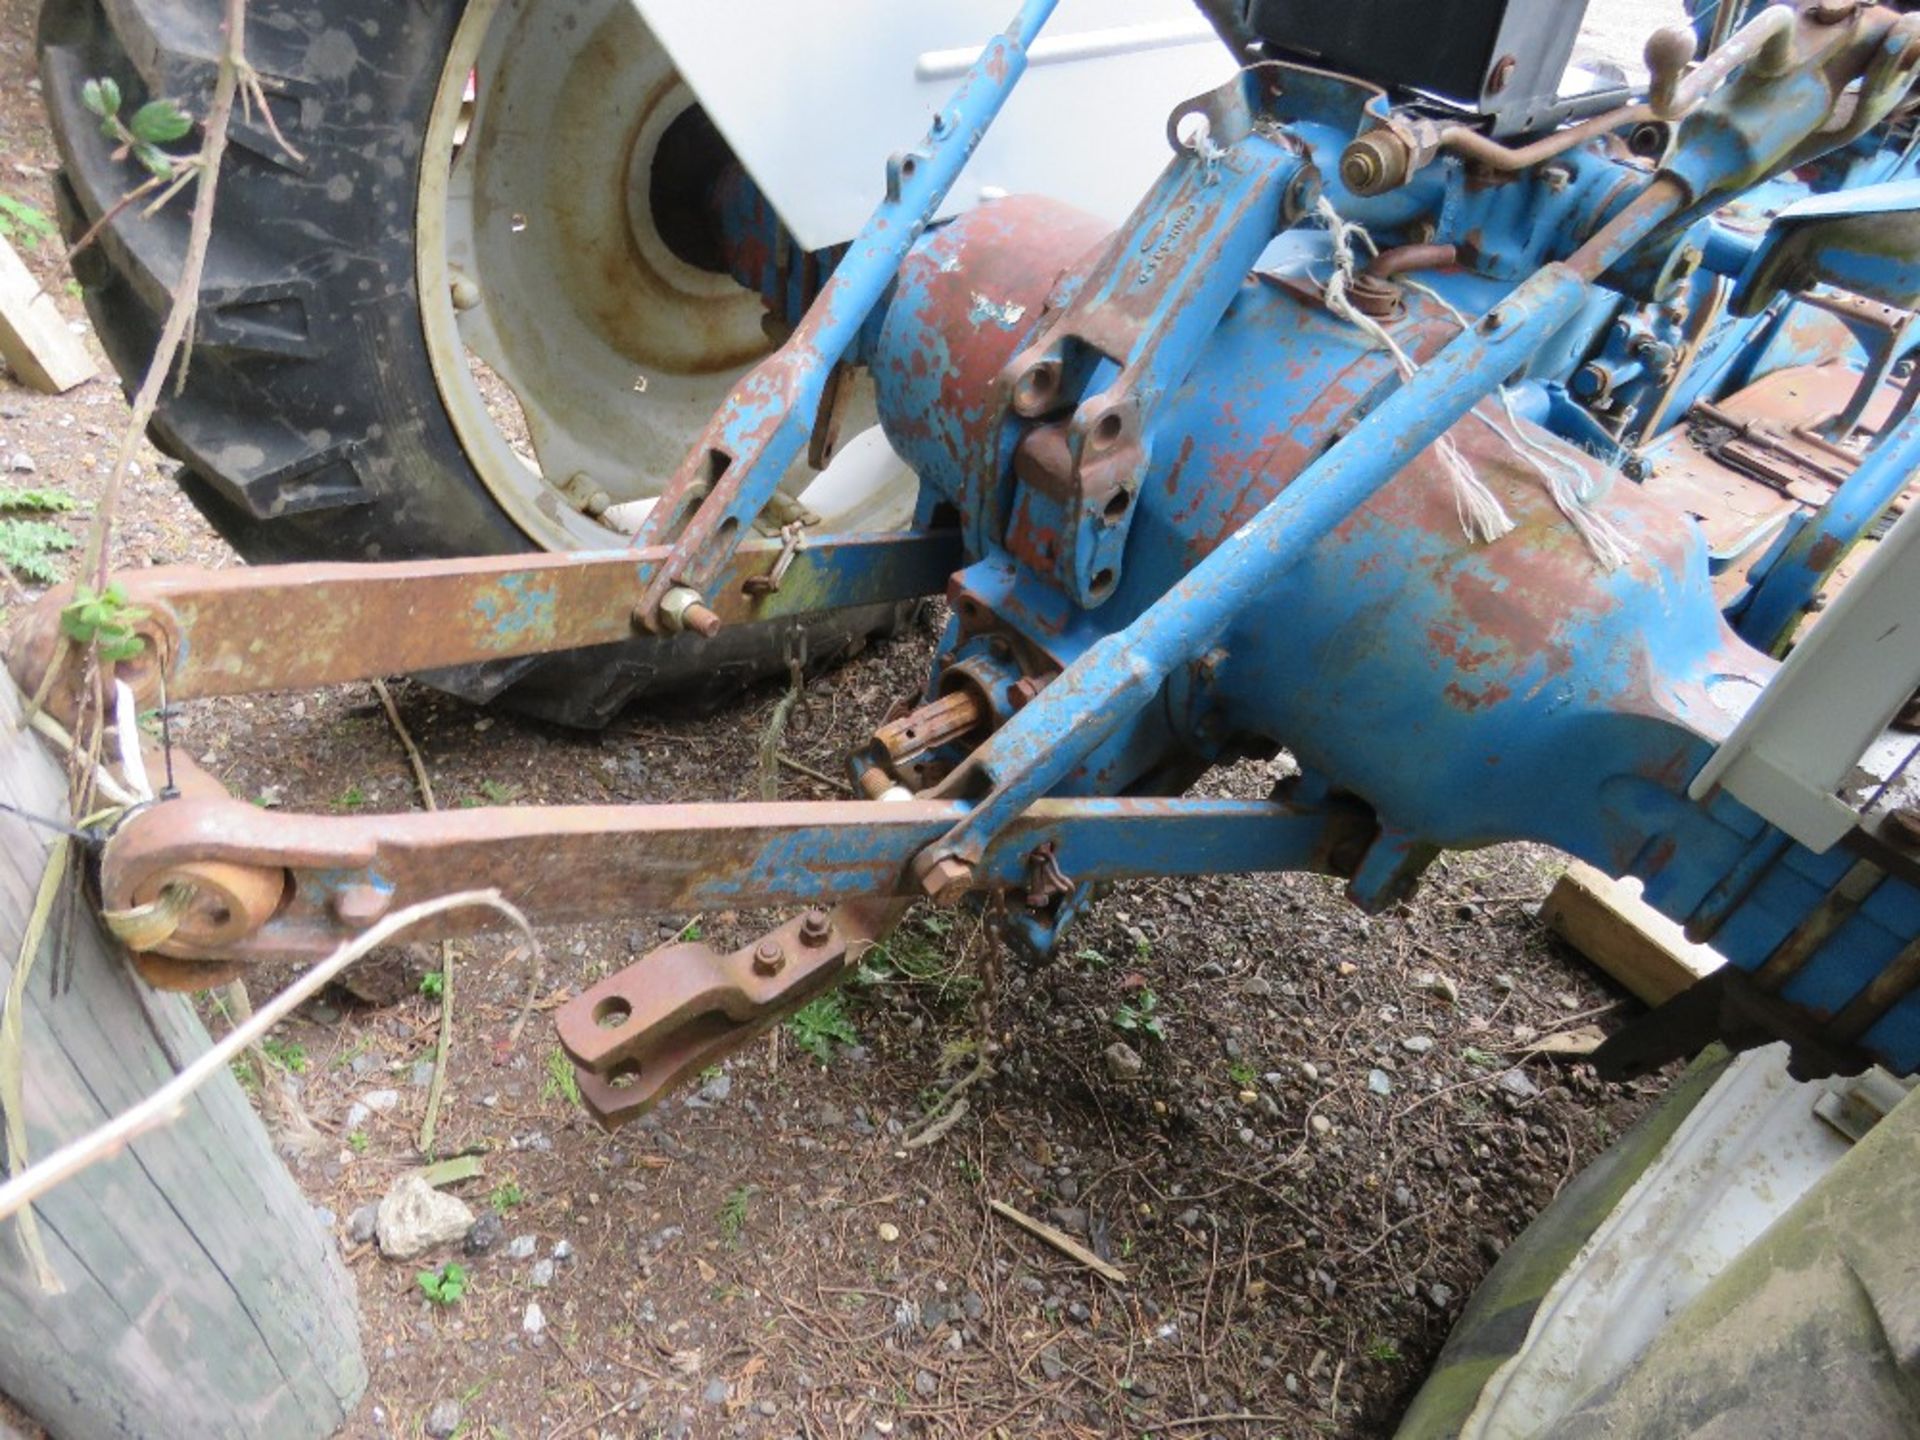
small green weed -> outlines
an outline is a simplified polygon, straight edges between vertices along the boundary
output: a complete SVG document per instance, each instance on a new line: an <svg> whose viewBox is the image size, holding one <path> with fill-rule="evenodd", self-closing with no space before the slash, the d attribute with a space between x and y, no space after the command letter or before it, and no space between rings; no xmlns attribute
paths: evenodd
<svg viewBox="0 0 1920 1440"><path fill-rule="evenodd" d="M427 998L437 1000L444 996L446 980L445 973L439 970L427 972L421 976L418 986L419 993Z"/></svg>
<svg viewBox="0 0 1920 1440"><path fill-rule="evenodd" d="M980 989L980 980L961 959L951 956L926 936L939 937L945 931L933 930L923 922L918 930L903 927L883 945L872 948L856 975L861 986L894 985L931 992L932 1003L945 1010L967 1006Z"/></svg>
<svg viewBox="0 0 1920 1440"><path fill-rule="evenodd" d="M1227 1073L1238 1089L1245 1090L1253 1088L1258 1074L1250 1062L1238 1061L1229 1065Z"/></svg>
<svg viewBox="0 0 1920 1440"><path fill-rule="evenodd" d="M353 1060L369 1052L373 1046L372 1036L362 1035L356 1039L330 1061L331 1069L347 1069L351 1067Z"/></svg>
<svg viewBox="0 0 1920 1440"><path fill-rule="evenodd" d="M272 1060L282 1068L294 1074L304 1073L310 1060L302 1044L270 1037L262 1041L262 1051Z"/></svg>
<svg viewBox="0 0 1920 1440"><path fill-rule="evenodd" d="M0 511L51 513L67 513L78 509L78 502L61 491L42 488L0 487Z"/></svg>
<svg viewBox="0 0 1920 1440"><path fill-rule="evenodd" d="M1394 1342L1387 1339L1376 1339L1367 1347L1366 1354L1368 1358L1382 1363L1397 1363L1402 1357Z"/></svg>
<svg viewBox="0 0 1920 1440"><path fill-rule="evenodd" d="M37 249L57 236L57 227L47 215L36 207L5 193L0 193L0 236L9 241L22 241Z"/></svg>
<svg viewBox="0 0 1920 1440"><path fill-rule="evenodd" d="M730 1191L722 1202L717 1214L717 1224L722 1238L729 1248L737 1245L740 1234L745 1224L753 1194L753 1187L741 1186Z"/></svg>
<svg viewBox="0 0 1920 1440"><path fill-rule="evenodd" d="M346 1142L350 1150L357 1154L364 1154L369 1147L370 1139L364 1130L353 1130L346 1137Z"/></svg>
<svg viewBox="0 0 1920 1440"><path fill-rule="evenodd" d="M442 1308L450 1307L460 1302L468 1287L468 1272L456 1262L448 1262L437 1271L422 1271L417 1274L415 1282L431 1303Z"/></svg>
<svg viewBox="0 0 1920 1440"><path fill-rule="evenodd" d="M477 808L490 805L500 806L513 803L522 792L522 786L505 783L490 779L483 779L478 784L478 794L463 797L459 802L460 808Z"/></svg>
<svg viewBox="0 0 1920 1440"><path fill-rule="evenodd" d="M524 1203L524 1194L517 1182L509 1180L495 1187L489 1197L489 1203L495 1211L503 1213Z"/></svg>
<svg viewBox="0 0 1920 1440"><path fill-rule="evenodd" d="M368 801L368 794L357 784L350 784L341 792L335 803L337 808L351 810L364 806Z"/></svg>
<svg viewBox="0 0 1920 1440"><path fill-rule="evenodd" d="M816 998L791 1016L785 1024L786 1029L799 1045L823 1064L832 1062L834 1044L852 1045L858 1042L857 1030L845 1012L843 999L837 992L830 992Z"/></svg>
<svg viewBox="0 0 1920 1440"><path fill-rule="evenodd" d="M1123 1032L1146 1035L1161 1043L1166 1039L1164 1026L1157 1014L1158 1000L1152 989L1141 989L1134 1000L1122 1002L1113 1013L1112 1024Z"/></svg>
<svg viewBox="0 0 1920 1440"><path fill-rule="evenodd" d="M576 1108L582 1104L582 1096L573 1064L561 1048L555 1047L547 1052L545 1063L547 1075L542 1085L542 1098L547 1099L562 1099Z"/></svg>
<svg viewBox="0 0 1920 1440"><path fill-rule="evenodd" d="M0 516L0 563L22 580L32 584L51 585L61 579L61 571L52 557L73 550L77 544L74 538L60 526L43 521Z"/></svg>

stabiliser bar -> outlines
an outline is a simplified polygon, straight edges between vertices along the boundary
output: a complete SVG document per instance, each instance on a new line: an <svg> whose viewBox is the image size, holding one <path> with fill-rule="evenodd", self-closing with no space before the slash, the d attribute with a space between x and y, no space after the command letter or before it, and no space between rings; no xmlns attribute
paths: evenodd
<svg viewBox="0 0 1920 1440"><path fill-rule="evenodd" d="M635 607L669 552L662 548L358 564L318 563L214 571L172 566L115 575L129 620L144 643L141 654L115 667L143 707L190 698L308 688L615 643L636 634ZM962 558L957 531L822 535L795 549L780 540L741 544L707 604L725 622L745 623L939 595ZM26 612L9 640L7 664L24 693L35 696L67 642L59 618L75 594L62 586ZM61 719L72 713L73 690L56 685L44 702Z"/></svg>

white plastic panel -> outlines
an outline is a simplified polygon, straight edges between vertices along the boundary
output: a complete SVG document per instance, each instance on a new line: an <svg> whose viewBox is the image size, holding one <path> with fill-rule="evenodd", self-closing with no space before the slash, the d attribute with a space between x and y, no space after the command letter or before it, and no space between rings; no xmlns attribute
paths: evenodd
<svg viewBox="0 0 1920 1440"><path fill-rule="evenodd" d="M919 142L981 44L1008 25L1019 0L840 0L818 5L782 0L632 0L714 122L802 246L811 250L846 241L856 233L883 193L885 160ZM1177 103L1218 86L1233 74L1233 58L1189 0L1062 0L1030 54L1029 68L950 195L946 216L1000 193L1045 193L1119 224L1169 160L1165 120Z"/></svg>
<svg viewBox="0 0 1920 1440"><path fill-rule="evenodd" d="M1920 683L1920 507L1904 514L1806 637L1691 784L1689 794L1699 800L1719 786L1815 852L1826 850L1853 829L1861 796L1841 797L1837 792L1864 756L1869 770L1894 768L1894 751L1874 744Z"/></svg>

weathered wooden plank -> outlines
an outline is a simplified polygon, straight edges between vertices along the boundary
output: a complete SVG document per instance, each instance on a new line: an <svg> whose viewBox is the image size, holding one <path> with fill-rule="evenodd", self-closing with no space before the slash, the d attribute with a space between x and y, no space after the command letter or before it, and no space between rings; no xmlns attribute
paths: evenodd
<svg viewBox="0 0 1920 1440"><path fill-rule="evenodd" d="M93 377L97 370L84 344L69 330L52 297L40 292L39 284L4 236L0 236L0 355L24 385L44 393L62 393Z"/></svg>
<svg viewBox="0 0 1920 1440"><path fill-rule="evenodd" d="M1687 940L1680 926L1648 905L1638 893L1584 862L1575 861L1543 902L1539 914L1542 922L1598 967L1650 1005L1662 1004L1725 962L1712 948Z"/></svg>
<svg viewBox="0 0 1920 1440"><path fill-rule="evenodd" d="M227 1434L320 1437L338 1428L366 1383L352 1286L330 1237L280 1163L238 1085L224 1076L198 1094L181 1119L52 1193L36 1207L49 1260L67 1289L58 1297L40 1294L10 1226L0 1226L0 1388L60 1435L182 1437ZM50 949L37 962L28 988L25 1110L31 1144L41 1155L138 1099L208 1044L189 1003L144 987L103 937L87 911L76 935L71 989L52 995ZM61 770L35 739L18 729L18 693L0 671L0 799L34 814L64 814ZM51 836L10 815L0 814L0 985L8 975Z"/></svg>

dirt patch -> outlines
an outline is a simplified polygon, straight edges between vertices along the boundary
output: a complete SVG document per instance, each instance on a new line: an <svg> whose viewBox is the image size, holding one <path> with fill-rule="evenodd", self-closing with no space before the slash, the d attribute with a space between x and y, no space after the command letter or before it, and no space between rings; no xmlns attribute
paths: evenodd
<svg viewBox="0 0 1920 1440"><path fill-rule="evenodd" d="M486 1173L459 1193L502 1223L487 1253L443 1255L471 1272L458 1304L432 1305L415 1275L346 1240L347 1218L413 1164L438 1008L418 987L435 951L388 963L383 1006L328 996L275 1038L280 1075L323 1139L291 1162L308 1195L334 1218L360 1287L372 1386L346 1434L417 1435L435 1403L458 1402L463 1436L1375 1435L1390 1427L1491 1258L1660 1088L1606 1089L1581 1068L1511 1067L1510 1054L1539 1033L1594 1018L1610 1027L1626 1008L1547 939L1530 915L1562 862L1543 850L1515 847L1442 861L1413 905L1369 920L1322 880L1292 876L1122 886L1097 906L1051 964L984 963L976 921L922 910L845 995L852 1039L776 1033L632 1129L604 1136L566 1098L545 1011L676 933L736 944L764 929L765 915L631 916L548 934L536 1016L512 1042L530 958L505 941L460 946L454 969L458 1016L438 1154L478 1153ZM759 739L777 690L708 717L633 715L593 738L477 711L419 686L396 689L444 804L640 801L756 795ZM174 739L240 795L290 810L406 809L417 803L403 754L371 693L361 688L188 706ZM0 451L88 504L98 496L125 404L106 378L52 399L0 382ZM932 639L921 629L812 681L787 753L825 772L924 671ZM0 2L0 190L49 211L52 153L32 86L30 0ZM117 563L234 564L147 451L126 484ZM990 1213L997 1199L1062 1228L1128 1274L1124 1287L1101 1280ZM970 1091L968 1114L935 1145L903 1143L932 1095L986 1054L996 1074ZM26 255L78 326L83 314L50 247ZM1251 766L1218 778L1223 793L1262 793L1272 777ZM783 794L824 798L832 791L785 771ZM1105 1054L1118 1041L1138 1054L1138 1075Z"/></svg>

